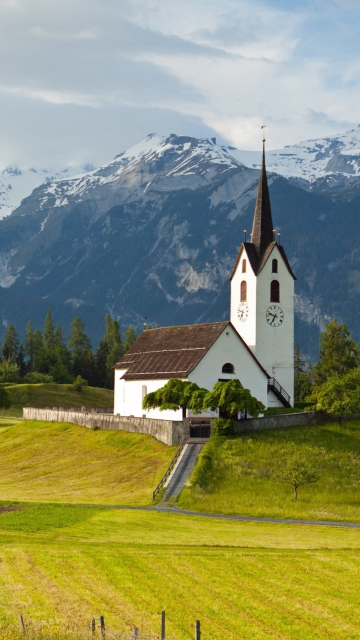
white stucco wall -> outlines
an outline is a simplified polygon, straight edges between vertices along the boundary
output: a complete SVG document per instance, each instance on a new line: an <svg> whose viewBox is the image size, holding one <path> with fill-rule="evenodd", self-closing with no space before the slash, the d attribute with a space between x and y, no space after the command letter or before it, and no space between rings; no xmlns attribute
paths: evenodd
<svg viewBox="0 0 360 640"><path fill-rule="evenodd" d="M123 416L128 416L143 417L167 420L182 420L182 411L161 411L157 409L152 409L147 411L142 409L143 387L146 386L146 394L155 391L167 383L169 379L143 380L127 380L121 379L126 370L115 370L114 403L114 413Z"/></svg>
<svg viewBox="0 0 360 640"><path fill-rule="evenodd" d="M230 323L217 339L211 348L193 371L188 376L189 380L195 382L200 386L211 390L216 382L220 379L239 379L242 385L251 391L252 395L262 402L267 406L267 377L261 370L252 356L239 338ZM234 365L235 369L235 374L230 374L222 373L222 366L226 363L230 363Z"/></svg>
<svg viewBox="0 0 360 640"><path fill-rule="evenodd" d="M277 247L275 246L267 262L257 278L257 303L256 326L256 344L255 353L258 359L270 376L275 378L291 397L292 405L294 400L294 279L289 272ZM280 306L284 314L284 320L279 327L271 327L266 320L266 310L273 305ZM270 303L270 285L272 280L278 280L280 284L280 303ZM272 273L272 261L275 257L278 261L278 274Z"/></svg>
<svg viewBox="0 0 360 640"><path fill-rule="evenodd" d="M253 271L245 249L243 246L238 265L231 281L230 306L230 321L238 332L248 345L255 345L256 341L256 295L257 279ZM238 309L241 299L240 290L242 281L247 282L247 303L249 311L246 321L240 321L238 317ZM242 260L246 258L246 273L242 273Z"/></svg>

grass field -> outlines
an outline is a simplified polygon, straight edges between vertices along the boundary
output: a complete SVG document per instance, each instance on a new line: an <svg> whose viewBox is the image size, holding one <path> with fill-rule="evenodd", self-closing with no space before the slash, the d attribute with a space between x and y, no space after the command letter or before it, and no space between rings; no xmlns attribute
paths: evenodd
<svg viewBox="0 0 360 640"><path fill-rule="evenodd" d="M83 406L96 407L113 407L113 391L107 389L103 389L92 387L86 387L80 392L73 390L71 385L63 385L55 384L10 384L4 385L9 393L11 399L12 405L8 411L0 410L0 418L22 417L22 408L25 406L46 407L61 406L71 406L75 408Z"/></svg>
<svg viewBox="0 0 360 640"><path fill-rule="evenodd" d="M26 421L7 425L5 421L0 424L0 499L7 500L42 502L56 502L100 504L151 504L153 491L173 457L176 448L168 446L149 436L118 431L93 430L71 424L34 421Z"/></svg>
<svg viewBox="0 0 360 640"><path fill-rule="evenodd" d="M158 637L160 623L158 612L164 609L168 618L167 638L186 640L194 637L193 622L200 618L204 638L218 639L285 640L348 639L360 637L358 617L360 594L358 587L360 531L323 527L231 522L160 513L107 510L33 504L23 510L0 514L0 624L17 625L20 612L26 621L48 621L50 628L60 622L83 630L88 627L92 615L104 615L107 626L117 630L128 630L137 625L145 637Z"/></svg>
<svg viewBox="0 0 360 640"><path fill-rule="evenodd" d="M193 510L217 513L236 513L244 515L269 516L277 517L360 521L360 421L345 422L341 427L334 423L308 427L272 430L243 435L232 439L211 439L202 452L200 461L190 480L190 485L184 490L179 499L180 506ZM319 468L320 478L316 484L310 484L300 488L298 501L294 502L292 487L271 479L271 469L295 449L301 452Z"/></svg>

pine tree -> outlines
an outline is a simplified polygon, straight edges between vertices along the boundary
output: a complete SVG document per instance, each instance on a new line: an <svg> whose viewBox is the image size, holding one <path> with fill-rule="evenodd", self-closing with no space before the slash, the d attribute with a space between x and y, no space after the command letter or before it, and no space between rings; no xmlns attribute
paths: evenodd
<svg viewBox="0 0 360 640"><path fill-rule="evenodd" d="M13 325L9 324L6 330L2 351L3 358L10 361L15 362L18 356L19 350L20 345L18 335Z"/></svg>
<svg viewBox="0 0 360 640"><path fill-rule="evenodd" d="M134 328L132 327L128 327L127 331L125 333L125 339L123 343L123 353L125 354L130 348L133 345L137 338L136 332Z"/></svg>
<svg viewBox="0 0 360 640"><path fill-rule="evenodd" d="M300 351L300 348L298 344L296 344L294 354L294 395L295 401L304 401L311 392L312 386L312 367L307 367L305 358L303 356Z"/></svg>
<svg viewBox="0 0 360 640"><path fill-rule="evenodd" d="M19 370L19 374L21 378L25 376L27 372L27 369L25 361L25 354L23 346L21 342L20 344L16 361L17 366L18 364Z"/></svg>
<svg viewBox="0 0 360 640"><path fill-rule="evenodd" d="M48 308L44 323L43 336L43 345L45 349L47 349L55 346L56 342L55 335L55 330L51 312L50 308Z"/></svg>
<svg viewBox="0 0 360 640"><path fill-rule="evenodd" d="M91 344L90 340L85 331L85 324L78 315L71 323L70 328L70 333L68 339L68 347L72 353L78 353L85 350L91 350Z"/></svg>

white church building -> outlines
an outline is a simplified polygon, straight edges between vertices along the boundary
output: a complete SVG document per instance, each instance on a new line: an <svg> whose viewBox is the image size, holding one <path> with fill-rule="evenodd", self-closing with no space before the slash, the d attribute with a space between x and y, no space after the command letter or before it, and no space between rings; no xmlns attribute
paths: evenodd
<svg viewBox="0 0 360 640"><path fill-rule="evenodd" d="M250 242L244 241L241 246L230 278L231 284L230 321L151 329L144 331L115 367L115 390L114 413L119 415L174 420L182 420L182 411L142 410L142 401L147 393L155 391L173 377L191 381L209 390L220 380L236 379L267 407L293 406L294 388L294 276L283 248L277 240L273 226L265 163L265 148L263 148L263 158ZM217 413L207 412L199 415L215 417Z"/></svg>

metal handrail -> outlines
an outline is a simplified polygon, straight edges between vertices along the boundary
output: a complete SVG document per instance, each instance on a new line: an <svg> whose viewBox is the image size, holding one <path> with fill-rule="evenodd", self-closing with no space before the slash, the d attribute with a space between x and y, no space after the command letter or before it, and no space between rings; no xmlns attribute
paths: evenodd
<svg viewBox="0 0 360 640"><path fill-rule="evenodd" d="M186 435L183 439L176 453L169 466L153 493L153 500L155 500L156 496L159 492L165 483L172 471L184 448L188 441L188 436Z"/></svg>
<svg viewBox="0 0 360 640"><path fill-rule="evenodd" d="M283 388L275 378L269 378L268 383L268 387L269 389L274 388L278 391L283 398L289 403L290 403L290 396Z"/></svg>

